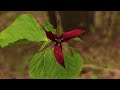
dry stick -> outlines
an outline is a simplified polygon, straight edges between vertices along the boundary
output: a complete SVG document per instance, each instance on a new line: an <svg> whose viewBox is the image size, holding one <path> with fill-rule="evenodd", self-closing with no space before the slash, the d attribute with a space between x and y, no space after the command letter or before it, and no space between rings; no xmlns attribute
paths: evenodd
<svg viewBox="0 0 120 90"><path fill-rule="evenodd" d="M60 36L63 32L63 28L61 18L59 11L55 11L56 18L57 26L57 35Z"/></svg>
<svg viewBox="0 0 120 90"><path fill-rule="evenodd" d="M59 11L48 11L48 16L50 21L54 26L54 28L57 28L57 34L58 36L62 34L63 32L63 28L61 16Z"/></svg>
<svg viewBox="0 0 120 90"><path fill-rule="evenodd" d="M48 11L48 16L49 20L52 24L54 27L55 29L57 26L56 18L55 11Z"/></svg>
<svg viewBox="0 0 120 90"><path fill-rule="evenodd" d="M2 70L0 72L0 78L5 78L5 75L7 78L10 74L10 72L8 72L8 68L9 68L6 63L4 63L3 61L1 62L0 63ZM0 60L4 60L4 58L5 57L1 56L2 59Z"/></svg>
<svg viewBox="0 0 120 90"><path fill-rule="evenodd" d="M111 69L98 66L90 64L86 64L83 66L83 70L91 69L92 70L100 71L104 71L116 73L120 75L120 70L116 69Z"/></svg>

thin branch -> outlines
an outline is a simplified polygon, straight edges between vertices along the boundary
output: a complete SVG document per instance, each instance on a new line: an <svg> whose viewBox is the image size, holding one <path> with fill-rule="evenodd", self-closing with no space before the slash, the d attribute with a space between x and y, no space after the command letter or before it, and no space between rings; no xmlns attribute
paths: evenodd
<svg viewBox="0 0 120 90"><path fill-rule="evenodd" d="M86 64L83 66L83 70L85 71L88 70L86 71L90 70L101 71L111 72L116 73L120 75L120 70L116 69L111 69L98 66L90 64Z"/></svg>
<svg viewBox="0 0 120 90"><path fill-rule="evenodd" d="M62 20L60 14L60 12L59 11L55 11L56 18L57 26L57 35L59 36L63 33L63 29Z"/></svg>

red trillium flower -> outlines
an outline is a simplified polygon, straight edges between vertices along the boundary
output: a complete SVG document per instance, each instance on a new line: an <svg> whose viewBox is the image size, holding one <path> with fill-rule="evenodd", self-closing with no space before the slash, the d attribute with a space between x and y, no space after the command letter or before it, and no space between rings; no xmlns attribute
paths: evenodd
<svg viewBox="0 0 120 90"><path fill-rule="evenodd" d="M72 51L69 46L66 42L67 41L71 39L72 38L74 38L85 32L84 30L78 29L74 29L76 30L72 30L68 32L66 32L59 36L56 35L51 32L45 30L47 38L48 38L52 41L47 45L46 46L46 47L40 51L44 50L48 50L46 49L54 47L54 54L57 61L57 62L65 68L64 60L64 56L62 52L62 48L63 49L69 53L69 54L73 55Z"/></svg>

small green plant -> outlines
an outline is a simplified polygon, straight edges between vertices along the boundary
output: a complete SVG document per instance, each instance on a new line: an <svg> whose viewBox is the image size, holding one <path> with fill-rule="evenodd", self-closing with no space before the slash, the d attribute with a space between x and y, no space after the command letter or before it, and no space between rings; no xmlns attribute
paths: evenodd
<svg viewBox="0 0 120 90"><path fill-rule="evenodd" d="M79 76L80 72L82 69L83 61L82 63L82 58L78 52L73 48L68 46L69 45L65 42L72 38L77 41L81 41L82 40L75 36L77 36L84 32L83 30L79 30L79 29L68 32L63 33L58 31L62 31L60 27L57 30L53 28L52 23L51 25L49 21L45 21L44 26L42 29L34 17L30 14L23 14L19 16L18 16L14 23L12 24L0 33L0 46L3 47L11 45L18 43L33 42L43 42L42 46L40 48L36 54L32 59L29 65L29 71L28 69L29 75L30 77L36 79L69 79L76 78ZM58 35L55 35L56 34Z"/></svg>

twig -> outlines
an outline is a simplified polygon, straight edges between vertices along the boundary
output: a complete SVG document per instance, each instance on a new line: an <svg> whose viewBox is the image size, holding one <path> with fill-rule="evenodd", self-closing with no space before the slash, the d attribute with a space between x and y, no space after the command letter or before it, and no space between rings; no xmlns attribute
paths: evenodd
<svg viewBox="0 0 120 90"><path fill-rule="evenodd" d="M59 37L63 32L63 27L61 18L60 13L59 11L55 11L56 20L57 24L57 32L56 32Z"/></svg>
<svg viewBox="0 0 120 90"><path fill-rule="evenodd" d="M120 75L120 70L116 69L111 69L98 66L90 64L86 64L83 66L83 70L87 71L86 70L88 71L89 70L102 71L110 72L113 73L111 72L116 73Z"/></svg>

